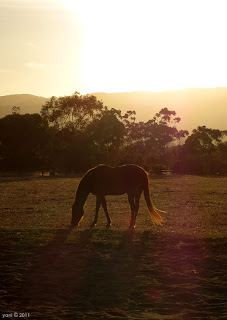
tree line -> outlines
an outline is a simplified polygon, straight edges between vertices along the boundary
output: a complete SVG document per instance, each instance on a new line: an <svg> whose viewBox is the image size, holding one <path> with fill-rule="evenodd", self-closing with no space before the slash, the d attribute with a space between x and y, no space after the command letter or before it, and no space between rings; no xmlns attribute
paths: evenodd
<svg viewBox="0 0 227 320"><path fill-rule="evenodd" d="M136 122L136 112L131 110L123 114L117 109L107 107L93 95L81 95L77 91L73 95L58 98L53 97L42 106L41 114L31 114L19 115L19 107L14 107L12 114L0 119L0 171L17 170L26 171L24 170L57 171L67 173L82 172L100 163L112 165L118 165L128 163L135 163L158 174L165 170L170 170L176 173L185 174L227 174L227 143L226 139L227 131L223 131L200 126L189 134L188 130L178 130L177 126L181 119L177 116L175 111L163 108L146 122Z"/></svg>

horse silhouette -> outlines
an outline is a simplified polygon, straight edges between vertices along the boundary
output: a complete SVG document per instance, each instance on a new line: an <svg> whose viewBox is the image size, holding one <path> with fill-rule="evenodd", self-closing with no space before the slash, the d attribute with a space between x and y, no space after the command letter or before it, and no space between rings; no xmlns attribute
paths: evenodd
<svg viewBox="0 0 227 320"><path fill-rule="evenodd" d="M95 217L91 227L95 226L97 223L100 206L102 205L107 219L107 227L111 225L111 220L108 213L106 204L105 195L118 195L127 194L129 203L131 208L131 219L129 228L133 229L135 226L136 219L139 208L139 202L142 192L144 192L144 196L153 224L162 225L163 219L157 211L151 200L149 192L149 184L148 173L142 168L136 165L131 164L127 164L116 167L112 167L104 165L99 165L87 171L87 172L82 178L78 186L76 193L75 201L72 206L72 216L71 225L76 226L79 224L84 215L83 207L88 196L91 193L96 196L96 204Z"/></svg>

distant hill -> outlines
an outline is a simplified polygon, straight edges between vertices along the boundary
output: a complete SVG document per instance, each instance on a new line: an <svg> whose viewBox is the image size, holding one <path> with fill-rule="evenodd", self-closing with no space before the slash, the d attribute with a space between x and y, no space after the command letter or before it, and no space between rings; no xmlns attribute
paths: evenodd
<svg viewBox="0 0 227 320"><path fill-rule="evenodd" d="M116 93L93 93L98 99L103 101L104 105L118 109L120 109L124 112L128 110L136 110L136 121L147 121L152 118L161 108L167 107L168 109L176 111L181 120L179 127L190 131L195 128L204 125L210 128L223 130L227 130L227 87L222 88L213 88L197 89L197 88L177 90L173 90L161 92L138 92Z"/></svg>
<svg viewBox="0 0 227 320"><path fill-rule="evenodd" d="M20 107L20 114L31 113L39 113L43 104L49 99L46 98L28 94L14 94L16 95L12 95L0 96L0 118L4 117L4 116L12 113L12 108L15 106Z"/></svg>
<svg viewBox="0 0 227 320"><path fill-rule="evenodd" d="M204 125L210 128L225 130L227 129L227 88L225 88L188 89L164 91L165 92L134 92L112 93L93 93L97 98L98 100L102 100L104 104L110 108L113 107L117 109L121 109L123 113L129 110L136 110L136 121L147 121L152 118L161 108L167 107L168 109L176 111L177 115L182 118L179 128L186 129L190 131L196 127ZM21 109L20 114L29 113L39 113L43 104L49 99L42 97L26 94L18 94L16 95L0 96L0 118L10 113L11 115L13 106L20 106Z"/></svg>

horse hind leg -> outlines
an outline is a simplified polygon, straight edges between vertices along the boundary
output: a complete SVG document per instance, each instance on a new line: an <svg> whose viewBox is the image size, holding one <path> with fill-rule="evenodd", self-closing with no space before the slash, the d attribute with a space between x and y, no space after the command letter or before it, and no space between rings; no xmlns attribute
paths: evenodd
<svg viewBox="0 0 227 320"><path fill-rule="evenodd" d="M138 213L139 207L140 198L142 193L142 192L140 192L136 194L135 197L135 221Z"/></svg>
<svg viewBox="0 0 227 320"><path fill-rule="evenodd" d="M131 218L130 222L129 229L133 229L135 228L136 214L136 207L135 203L134 196L133 194L128 194L128 199L131 209Z"/></svg>
<svg viewBox="0 0 227 320"><path fill-rule="evenodd" d="M132 195L128 195L128 199L131 207L131 219L129 229L131 229L135 228L136 218L138 213L139 207L140 198L142 193L142 191L141 190Z"/></svg>
<svg viewBox="0 0 227 320"><path fill-rule="evenodd" d="M106 215L107 221L107 226L105 227L110 227L111 225L111 220L108 213L106 202L105 197L103 197L101 201L103 209Z"/></svg>

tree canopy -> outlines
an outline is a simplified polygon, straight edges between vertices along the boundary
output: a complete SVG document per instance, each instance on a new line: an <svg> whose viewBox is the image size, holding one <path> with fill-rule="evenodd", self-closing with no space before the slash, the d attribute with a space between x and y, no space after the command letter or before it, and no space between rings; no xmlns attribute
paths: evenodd
<svg viewBox="0 0 227 320"><path fill-rule="evenodd" d="M0 119L0 170L9 170L13 169L22 170L30 169L35 170L55 170L67 172L80 172L100 163L106 163L112 165L117 165L125 163L135 163L155 172L160 172L164 169L172 170L178 173L203 174L227 174L227 153L226 132L201 126L194 130L191 134L186 130L178 130L178 125L181 120L173 109L163 108L150 119L145 122L136 122L136 111L130 110L122 115L121 111L115 108L109 109L93 95L81 95L76 91L73 95L58 98L53 97L42 106L41 115L33 114L19 115L20 109L15 107L12 114Z"/></svg>
<svg viewBox="0 0 227 320"><path fill-rule="evenodd" d="M103 104L100 100L99 102L96 97L92 95L87 95L83 96L76 92L71 96L66 96L57 98L53 96L46 104L42 107L41 114L44 119L48 121L48 123L53 125L60 129L67 127L75 131L81 131L85 130L86 126L95 118L99 118L103 109Z"/></svg>

